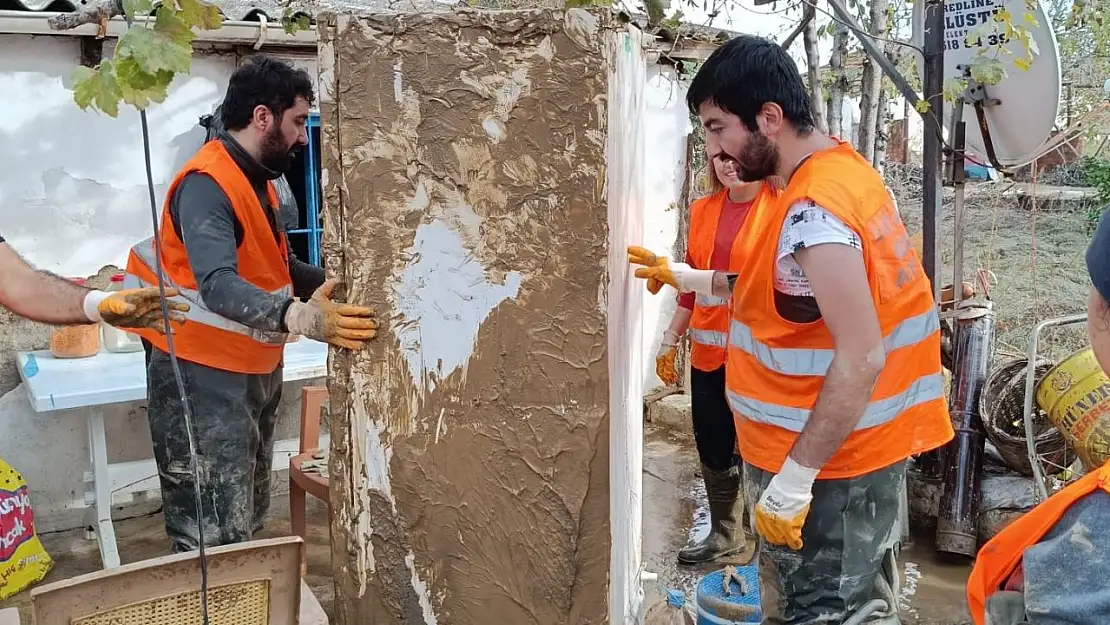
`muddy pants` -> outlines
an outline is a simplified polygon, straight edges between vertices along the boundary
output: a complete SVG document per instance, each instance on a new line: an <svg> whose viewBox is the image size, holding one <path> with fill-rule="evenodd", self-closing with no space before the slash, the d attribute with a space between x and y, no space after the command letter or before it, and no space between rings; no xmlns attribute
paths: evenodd
<svg viewBox="0 0 1110 625"><path fill-rule="evenodd" d="M840 480L817 480L813 487L813 501L802 531L803 547L799 552L760 540L759 551L760 586L764 625L796 625L820 623L841 623L874 598L885 600L890 608L865 620L867 624L897 625L898 574L895 559L900 537L899 510L905 475L905 463L899 463L860 477ZM751 512L774 475L744 463L745 503Z"/></svg>
<svg viewBox="0 0 1110 625"><path fill-rule="evenodd" d="M205 543L210 546L250 541L253 532L260 530L270 502L270 485L274 430L282 389L282 366L270 374L252 375L224 371L178 359L190 405L202 485L201 504ZM148 416L161 487L166 528L173 552L196 550L200 544L193 472L190 465L190 451L179 392L168 355L157 348L148 347Z"/></svg>

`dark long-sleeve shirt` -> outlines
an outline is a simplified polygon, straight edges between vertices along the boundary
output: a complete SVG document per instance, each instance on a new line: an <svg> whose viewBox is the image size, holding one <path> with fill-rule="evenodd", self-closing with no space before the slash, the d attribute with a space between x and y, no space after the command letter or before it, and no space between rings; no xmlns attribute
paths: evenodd
<svg viewBox="0 0 1110 625"><path fill-rule="evenodd" d="M197 280L201 297L208 309L222 316L254 328L271 331L284 331L284 315L292 302L291 298L271 294L249 283L237 273L237 247L242 244L244 232L227 195L209 175L197 172L187 175L180 183L170 201L169 212L176 233L184 243L193 273ZM218 137L254 187L276 240L284 230L269 202L266 182L278 178L280 174L262 166L236 141L224 132ZM325 281L324 270L300 261L290 250L289 265L295 296L308 297Z"/></svg>

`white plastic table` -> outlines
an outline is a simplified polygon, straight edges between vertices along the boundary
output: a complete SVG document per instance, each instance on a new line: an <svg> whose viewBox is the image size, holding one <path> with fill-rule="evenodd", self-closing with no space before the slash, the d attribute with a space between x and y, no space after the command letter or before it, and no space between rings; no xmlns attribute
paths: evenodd
<svg viewBox="0 0 1110 625"><path fill-rule="evenodd" d="M103 408L108 405L146 400L145 352L115 353L103 351L93 357L78 359L56 359L48 351L18 352L18 369L33 409L39 413L86 407L91 469L83 480L93 486L85 491L85 503L95 515L94 529L104 568L114 568L120 565L111 512L113 492L131 493L158 488L158 471L154 460L109 464ZM286 345L284 361L284 382L324 377L327 371L327 344L302 337ZM274 469L288 465L289 458L298 452L298 440L275 441L274 452Z"/></svg>

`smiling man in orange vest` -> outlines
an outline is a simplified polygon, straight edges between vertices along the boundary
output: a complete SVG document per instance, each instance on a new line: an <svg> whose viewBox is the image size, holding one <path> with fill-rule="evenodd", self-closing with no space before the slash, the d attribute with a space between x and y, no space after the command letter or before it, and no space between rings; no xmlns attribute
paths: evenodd
<svg viewBox="0 0 1110 625"><path fill-rule="evenodd" d="M331 302L335 281L325 281L323 271L299 261L289 250L272 181L291 166L293 153L307 142L306 125L315 93L308 73L260 54L233 72L221 110L223 130L200 149L171 182L160 222L163 280L181 293L176 299L189 304L186 323L175 333L174 345L192 414L204 517L198 520L190 448L183 417L183 406L165 337L153 331L138 331L147 349L148 416L161 484L166 528L174 552L198 549L203 523L205 544L227 544L248 540L261 526L269 504L273 440L283 381L282 358L289 334L296 334L355 350L374 337L377 324L371 309ZM153 238L133 246L127 268L131 282L144 285L158 284Z"/></svg>
<svg viewBox="0 0 1110 625"><path fill-rule="evenodd" d="M898 624L896 551L901 532L898 523L907 457L944 444L954 436L943 394L939 321L929 282L881 176L850 146L816 130L808 94L794 60L777 43L744 34L718 48L704 63L689 87L686 101L705 126L707 151L731 155L740 165L743 180L755 181L778 175L788 182L777 202L749 215L740 233L730 272L691 269L688 265L629 251L639 277L659 280L686 291L732 297L726 387L743 460L746 496L760 539L760 569L764 624L841 623L872 599L885 599L888 609L867 622Z"/></svg>
<svg viewBox="0 0 1110 625"><path fill-rule="evenodd" d="M972 618L976 625L1010 625L1052 623L1099 625L1110 623L1110 584L1107 579L1107 558L1110 554L1110 465L1109 461L1051 497L1012 523L984 545L977 557L967 585L967 597ZM1110 371L1110 212L1105 211L1086 254L1086 263L1092 284L1088 301L1088 333L1096 359L1103 371Z"/></svg>

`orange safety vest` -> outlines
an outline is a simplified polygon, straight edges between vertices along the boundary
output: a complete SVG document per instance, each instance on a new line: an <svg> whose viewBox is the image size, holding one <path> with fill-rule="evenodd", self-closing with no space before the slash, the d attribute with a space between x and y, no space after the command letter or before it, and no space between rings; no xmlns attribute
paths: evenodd
<svg viewBox="0 0 1110 625"><path fill-rule="evenodd" d="M688 332L691 342L691 366L705 372L713 371L726 364L729 320L729 299L706 294L697 293ZM699 199L692 204L688 240L688 253L696 268L709 269L716 242L718 224L728 198L728 189ZM760 204L771 204L778 195L777 188L764 181L749 210L754 212Z"/></svg>
<svg viewBox="0 0 1110 625"><path fill-rule="evenodd" d="M823 320L802 324L785 321L774 305L774 272L780 235L789 207L808 198L838 217L860 236L871 294L883 334L886 359L867 406L853 432L820 472L818 479L852 478L883 468L918 453L941 446L954 435L943 391L939 322L930 284L911 244L891 196L879 175L849 144L841 142L835 147L815 153L799 167L775 204L749 214L733 252L732 267L739 274L734 286L726 374L728 399L734 413L743 460L767 471L777 473L809 418L835 352L833 338Z"/></svg>
<svg viewBox="0 0 1110 625"><path fill-rule="evenodd" d="M204 304L183 243L175 232L169 213L170 200L184 177L192 172L202 172L212 177L229 197L236 217L243 228L243 239L237 250L238 274L247 282L269 293L293 297L292 282L288 267L288 247L285 233L277 241L263 208L250 182L220 141L210 141L200 149L171 182L162 213L160 230L163 279L167 288L177 288L180 294L173 299L186 302L190 306L185 325L175 327L174 346L176 354L182 359L221 370L250 374L272 373L281 362L287 334L255 329L212 312ZM129 254L125 284L129 288L158 285L153 238L153 236L133 246ZM164 351L169 351L165 336L152 329L131 330ZM268 190L270 205L274 211L278 205L275 191L271 183Z"/></svg>
<svg viewBox="0 0 1110 625"><path fill-rule="evenodd" d="M1000 589L1021 562L1026 549L1038 543L1053 527L1074 503L1099 488L1110 493L1110 461L1096 471L1091 472L1046 500L1010 524L985 544L979 552L967 583L967 598L974 625L983 625L985 618L985 608L987 599Z"/></svg>

